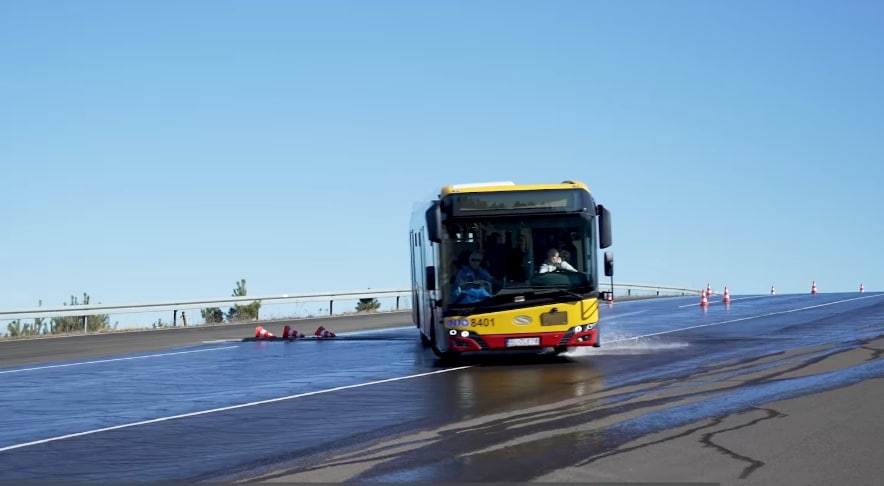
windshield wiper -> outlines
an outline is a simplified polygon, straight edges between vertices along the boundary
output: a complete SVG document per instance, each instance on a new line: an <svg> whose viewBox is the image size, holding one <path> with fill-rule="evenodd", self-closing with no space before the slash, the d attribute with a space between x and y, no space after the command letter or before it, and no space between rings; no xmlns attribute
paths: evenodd
<svg viewBox="0 0 884 486"><path fill-rule="evenodd" d="M542 294L544 295L550 293L555 293L559 292L564 293L582 300L588 297L577 292L573 292L567 289L559 288L552 288L548 289L544 289L539 292L535 292L535 294Z"/></svg>

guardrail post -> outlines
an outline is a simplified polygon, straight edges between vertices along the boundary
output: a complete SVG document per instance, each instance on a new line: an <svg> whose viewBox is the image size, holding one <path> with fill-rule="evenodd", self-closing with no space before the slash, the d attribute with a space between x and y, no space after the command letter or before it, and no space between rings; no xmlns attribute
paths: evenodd
<svg viewBox="0 0 884 486"><path fill-rule="evenodd" d="M183 326L186 327L187 325L186 314L183 310L182 312L182 316Z"/></svg>
<svg viewBox="0 0 884 486"><path fill-rule="evenodd" d="M177 327L177 316L178 310L173 310L173 327Z"/></svg>
<svg viewBox="0 0 884 486"><path fill-rule="evenodd" d="M333 315L333 300L330 300L329 311L329 315Z"/></svg>
<svg viewBox="0 0 884 486"><path fill-rule="evenodd" d="M83 316L83 322L84 330L84 334L88 334L87 317L88 316Z"/></svg>
<svg viewBox="0 0 884 486"><path fill-rule="evenodd" d="M396 309L398 312L399 308L400 300L400 296L397 296L396 299Z"/></svg>

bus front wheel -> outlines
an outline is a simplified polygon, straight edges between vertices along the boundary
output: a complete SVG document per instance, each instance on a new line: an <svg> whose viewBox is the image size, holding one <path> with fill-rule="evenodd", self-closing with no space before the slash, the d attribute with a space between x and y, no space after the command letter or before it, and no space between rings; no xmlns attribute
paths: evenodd
<svg viewBox="0 0 884 486"><path fill-rule="evenodd" d="M459 356L458 352L447 350L449 351L443 351L439 348L436 337L435 329L435 325L431 323L431 330L430 345L432 348L434 354L442 361L450 361L455 359Z"/></svg>

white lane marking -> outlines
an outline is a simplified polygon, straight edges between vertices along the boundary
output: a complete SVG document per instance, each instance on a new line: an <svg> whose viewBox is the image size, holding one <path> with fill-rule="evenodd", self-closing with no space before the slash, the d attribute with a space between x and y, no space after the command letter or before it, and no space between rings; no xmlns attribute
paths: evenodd
<svg viewBox="0 0 884 486"><path fill-rule="evenodd" d="M238 346L228 346L224 347L174 352L162 353L147 355L129 357L105 359L63 364L42 366L27 368L8 370L0 370L0 374L5 374L49 369L103 363L159 357L184 354L224 350L236 348Z"/></svg>
<svg viewBox="0 0 884 486"><path fill-rule="evenodd" d="M604 317L604 322L609 322L618 318L630 316L645 313L649 311L645 310L640 310L638 311L634 311L625 313L617 314L611 314Z"/></svg>
<svg viewBox="0 0 884 486"><path fill-rule="evenodd" d="M884 294L878 294L819 304L816 305L764 314L739 318L723 321L692 326L682 328L663 331L642 335L608 341L605 343L614 343L633 340L660 335L701 328L725 324L760 318L802 311L858 300L870 298L880 297L884 296Z"/></svg>
<svg viewBox="0 0 884 486"><path fill-rule="evenodd" d="M78 437L104 432L184 418L197 416L266 404L349 389L404 380L471 368L472 365L458 367L417 374L343 386L282 397L200 411L165 417L108 427L43 439L25 443L16 444L0 448L1 452Z"/></svg>

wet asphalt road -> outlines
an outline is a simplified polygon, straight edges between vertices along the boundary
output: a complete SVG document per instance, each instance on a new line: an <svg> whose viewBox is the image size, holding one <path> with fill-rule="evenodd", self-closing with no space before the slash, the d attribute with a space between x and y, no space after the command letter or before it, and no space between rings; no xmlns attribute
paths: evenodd
<svg viewBox="0 0 884 486"><path fill-rule="evenodd" d="M347 334L330 341L248 342L209 339L157 352L148 347L100 359L6 363L0 369L0 405L15 412L0 420L0 480L182 481L328 481L383 482L492 481L651 481L790 482L803 463L832 455L823 446L785 461L782 451L805 445L813 431L828 430L832 441L855 423L837 422L831 415L814 416L815 402L795 407L794 399L815 400L863 387L863 397L881 396L883 371L880 336L884 335L884 294L736 296L729 306L713 301L707 310L697 306L694 297L621 302L602 309L602 348L579 350L566 357L504 356L442 364L418 344L416 329L400 326L407 313L385 316L399 328ZM858 451L844 462L862 483L884 472L880 455L862 448L865 437L851 438ZM881 416L870 409L860 418L867 430L882 430ZM824 471L807 477L801 484L822 484L835 478ZM770 424L788 424L805 416L803 423L771 435ZM787 414L768 406L773 402L794 410ZM778 444L778 437L793 437L794 444ZM279 335L282 326L267 326Z"/></svg>

